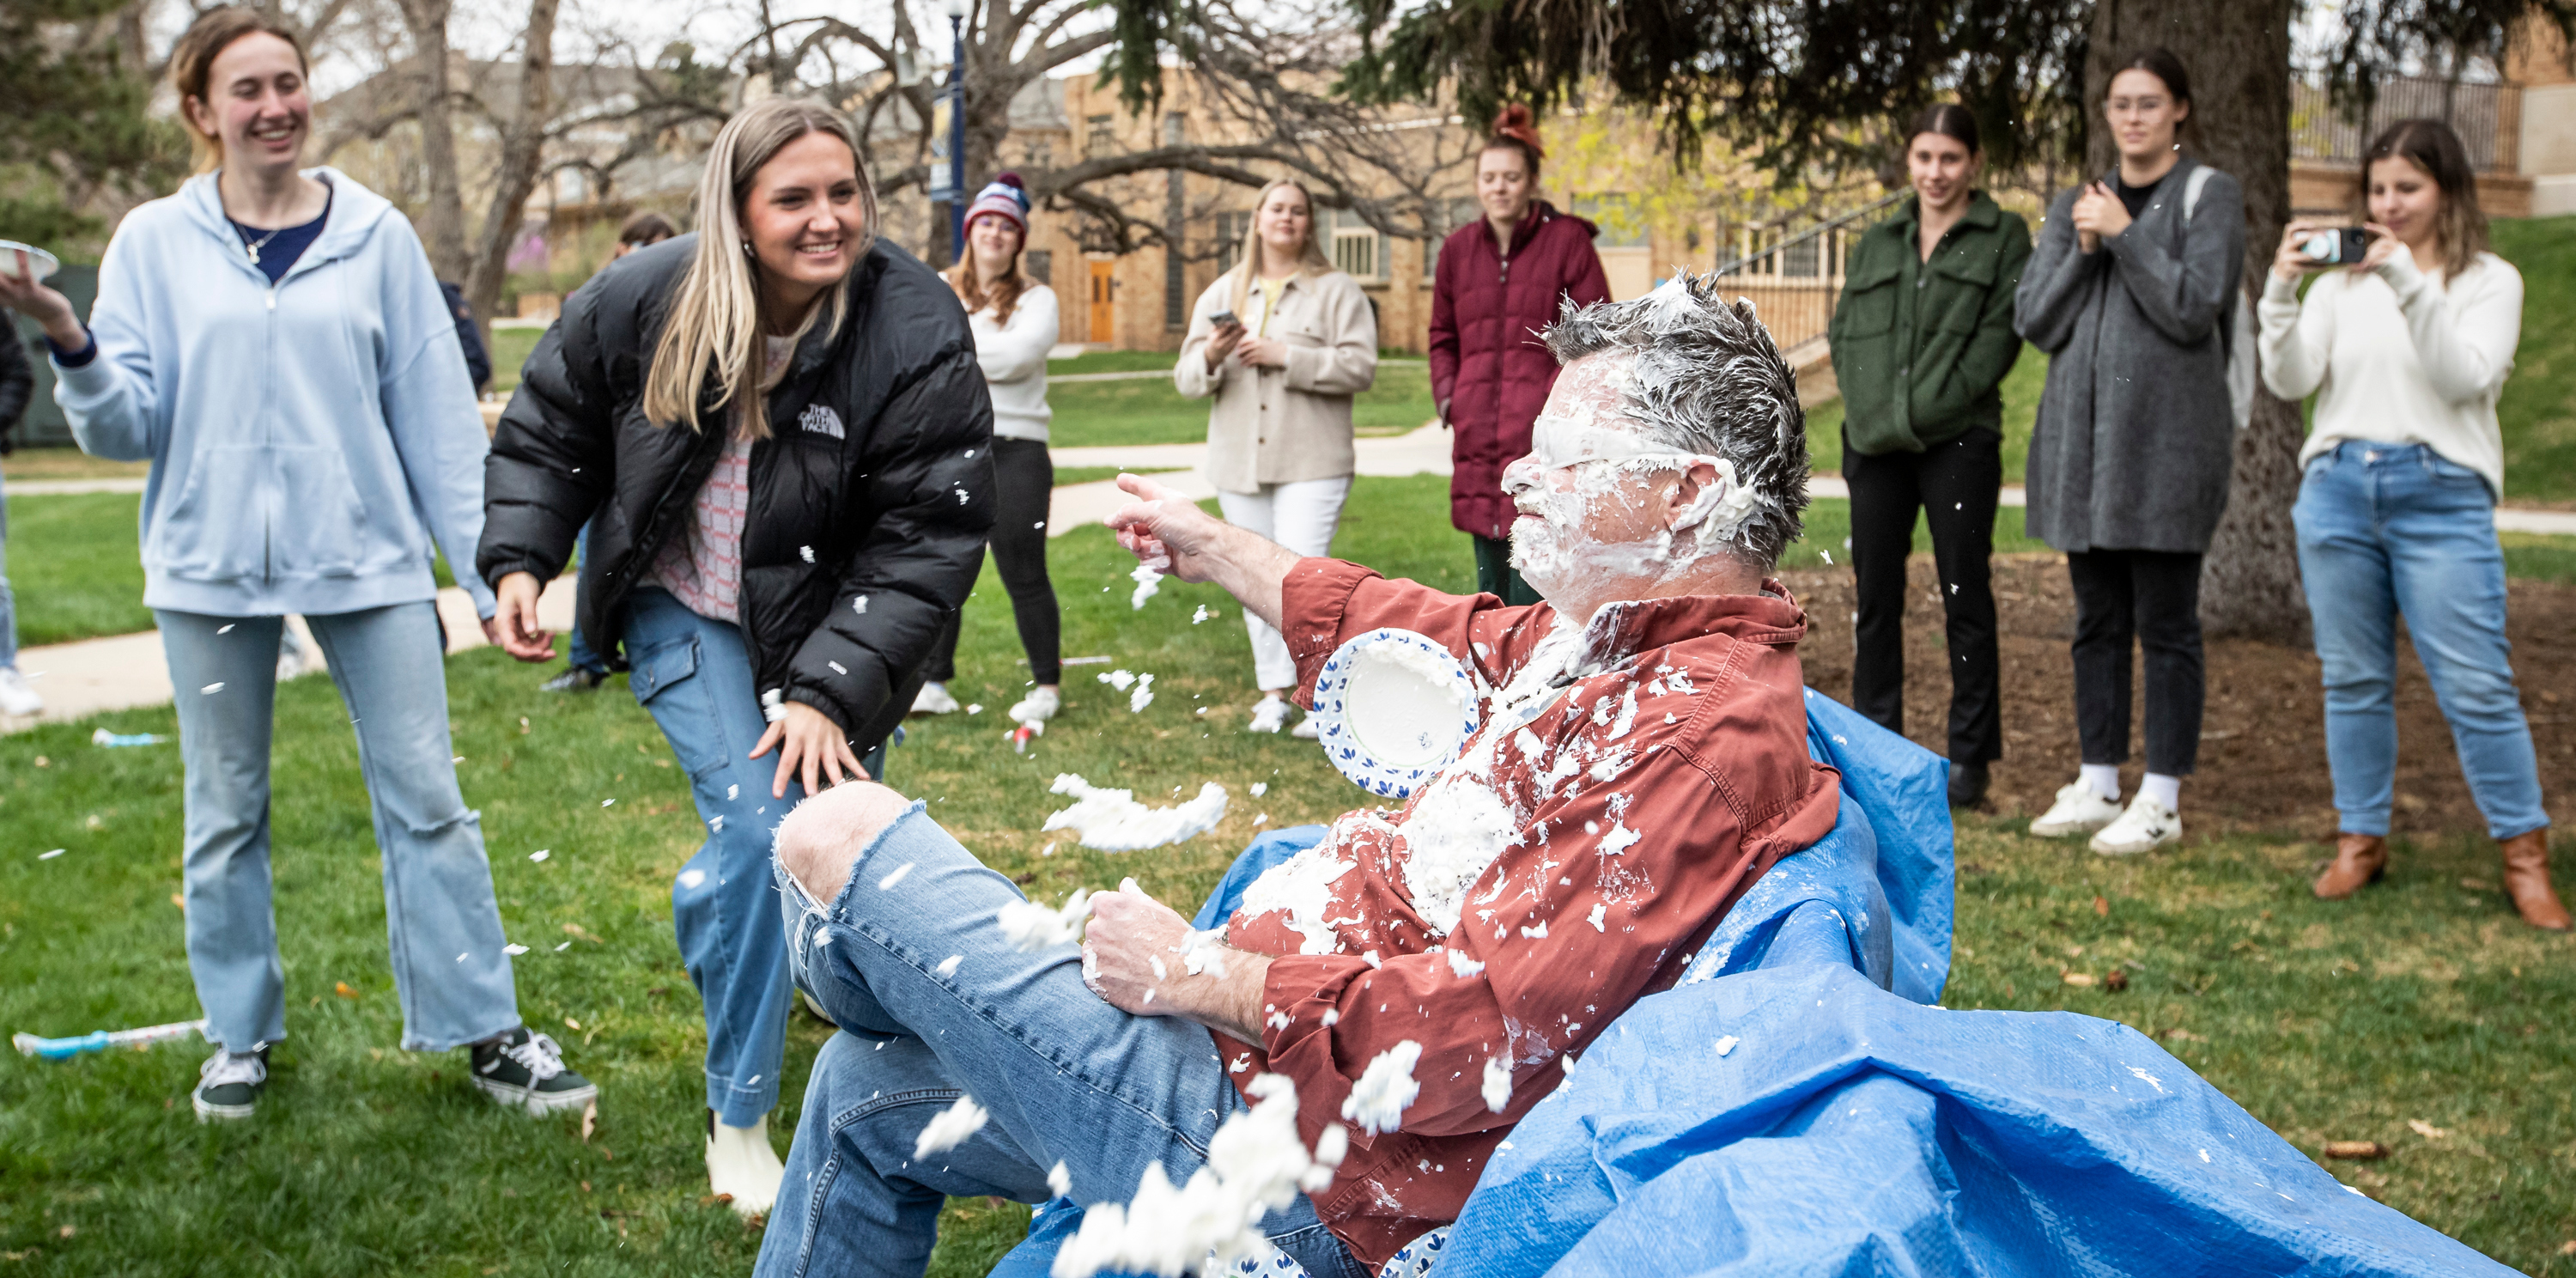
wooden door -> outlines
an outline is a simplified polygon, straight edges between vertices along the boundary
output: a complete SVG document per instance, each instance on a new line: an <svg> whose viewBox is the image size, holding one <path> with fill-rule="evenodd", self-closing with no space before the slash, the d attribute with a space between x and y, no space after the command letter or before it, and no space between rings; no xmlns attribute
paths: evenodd
<svg viewBox="0 0 2576 1278"><path fill-rule="evenodd" d="M1089 341L1096 343L1111 343L1114 339L1113 275L1114 261L1089 260Z"/></svg>

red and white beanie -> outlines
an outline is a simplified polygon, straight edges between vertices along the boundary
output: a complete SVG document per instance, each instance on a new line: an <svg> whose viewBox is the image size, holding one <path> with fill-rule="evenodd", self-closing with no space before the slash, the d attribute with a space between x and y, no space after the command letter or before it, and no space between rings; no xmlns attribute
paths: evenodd
<svg viewBox="0 0 2576 1278"><path fill-rule="evenodd" d="M1014 223L1024 238L1028 232L1027 214L1031 203L1017 172L1006 171L997 175L975 198L966 212L964 223L970 230L977 218L990 215L1003 217Z"/></svg>

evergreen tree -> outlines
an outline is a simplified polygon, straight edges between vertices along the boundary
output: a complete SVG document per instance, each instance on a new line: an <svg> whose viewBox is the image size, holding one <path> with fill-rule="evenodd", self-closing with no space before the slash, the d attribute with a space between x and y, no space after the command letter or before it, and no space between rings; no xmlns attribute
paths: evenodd
<svg viewBox="0 0 2576 1278"><path fill-rule="evenodd" d="M152 85L129 37L139 35L140 15L127 0L10 0L0 6L0 118L9 124L0 130L0 236L61 246L102 236L108 224L92 207L167 192L184 170L185 144L175 123L147 117Z"/></svg>

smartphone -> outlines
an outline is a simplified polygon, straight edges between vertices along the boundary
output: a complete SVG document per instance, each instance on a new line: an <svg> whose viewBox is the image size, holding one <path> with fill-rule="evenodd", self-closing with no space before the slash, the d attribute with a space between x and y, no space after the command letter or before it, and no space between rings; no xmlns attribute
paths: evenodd
<svg viewBox="0 0 2576 1278"><path fill-rule="evenodd" d="M2341 227L2314 230L2298 246L2310 260L2319 264L2355 264L2364 260L2368 244L2375 236L2363 227Z"/></svg>
<svg viewBox="0 0 2576 1278"><path fill-rule="evenodd" d="M1217 312L1212 318L1212 327L1219 329L1229 326L1239 325L1240 321L1232 310Z"/></svg>

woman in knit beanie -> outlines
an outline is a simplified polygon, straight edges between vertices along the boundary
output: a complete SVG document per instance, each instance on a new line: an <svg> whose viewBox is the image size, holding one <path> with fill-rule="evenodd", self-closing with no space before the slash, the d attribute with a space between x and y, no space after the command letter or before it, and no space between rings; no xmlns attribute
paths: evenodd
<svg viewBox="0 0 2576 1278"><path fill-rule="evenodd" d="M979 360L992 397L997 513L990 543L1031 668L1034 689L1007 712L1015 723L1037 723L1052 718L1060 706L1060 614L1046 567L1046 520L1054 475L1047 445L1051 412L1046 402L1046 358L1059 333L1059 304L1051 288L1020 273L1019 258L1026 241L1029 199L1018 174L1005 171L980 192L966 213L965 251L944 275L968 311ZM944 715L959 708L945 684L955 677L956 632L952 629L934 653L913 712Z"/></svg>

